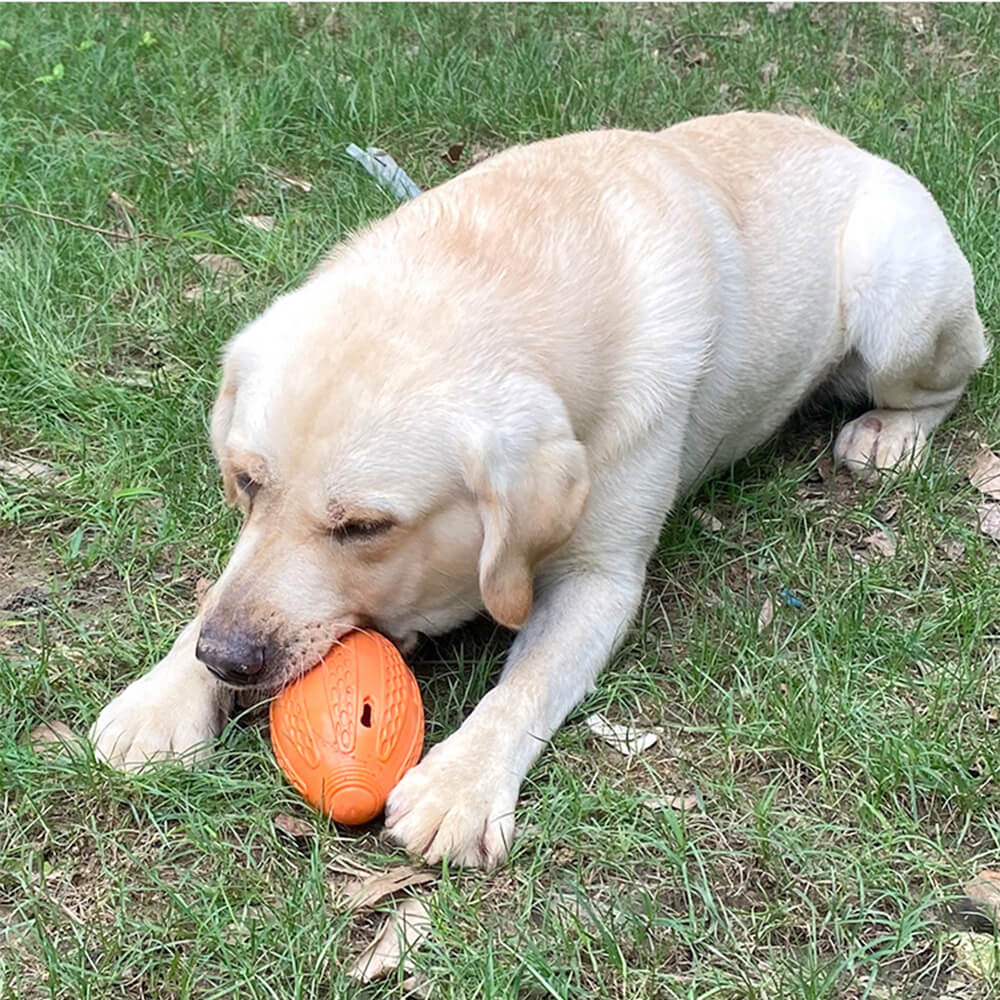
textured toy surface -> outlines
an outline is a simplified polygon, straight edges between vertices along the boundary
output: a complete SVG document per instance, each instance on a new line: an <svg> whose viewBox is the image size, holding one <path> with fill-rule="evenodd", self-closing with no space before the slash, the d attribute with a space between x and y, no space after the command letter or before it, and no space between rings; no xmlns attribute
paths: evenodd
<svg viewBox="0 0 1000 1000"><path fill-rule="evenodd" d="M381 812L390 791L421 755L424 732L423 706L415 678L391 641L375 632L351 632L327 654L318 666L286 688L270 705L271 741L278 763L291 783L313 807L326 813L337 822L353 826L370 821Z"/></svg>

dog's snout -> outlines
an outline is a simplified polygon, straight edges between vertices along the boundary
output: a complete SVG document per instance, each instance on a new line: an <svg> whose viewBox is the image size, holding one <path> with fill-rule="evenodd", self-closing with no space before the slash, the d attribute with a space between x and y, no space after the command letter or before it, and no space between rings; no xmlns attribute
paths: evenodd
<svg viewBox="0 0 1000 1000"><path fill-rule="evenodd" d="M196 657L218 677L228 683L236 685L248 685L256 682L263 670L265 659L265 646L239 627L222 629L207 622L202 626L196 648Z"/></svg>

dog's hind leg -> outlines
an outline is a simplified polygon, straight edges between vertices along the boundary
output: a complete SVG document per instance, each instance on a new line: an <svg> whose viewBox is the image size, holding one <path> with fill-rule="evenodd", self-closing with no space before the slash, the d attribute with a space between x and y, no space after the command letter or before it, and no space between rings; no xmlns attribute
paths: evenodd
<svg viewBox="0 0 1000 1000"><path fill-rule="evenodd" d="M972 272L932 197L916 180L891 165L879 160L871 178L865 183L844 232L841 265L843 318L851 352L845 365L842 394L849 396L860 388L876 407L842 427L834 446L835 459L861 480L874 480L880 472L905 472L919 466L931 432L955 407L971 375L984 361L988 353L982 324L976 312Z"/></svg>

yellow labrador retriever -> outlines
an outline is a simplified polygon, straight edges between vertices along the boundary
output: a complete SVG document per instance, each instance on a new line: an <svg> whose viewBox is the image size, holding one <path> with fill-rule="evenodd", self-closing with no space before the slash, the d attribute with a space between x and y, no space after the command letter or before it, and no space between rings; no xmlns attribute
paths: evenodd
<svg viewBox="0 0 1000 1000"><path fill-rule="evenodd" d="M98 755L118 768L203 749L224 725L236 688L276 689L309 668L347 629L371 625L407 648L420 633L441 634L485 609L498 621L519 630L500 680L451 737L431 749L390 796L385 823L391 838L429 860L492 867L508 853L521 779L567 714L591 689L636 612L648 560L666 515L683 492L767 439L806 398L820 388L876 407L840 430L835 457L861 478L918 463L932 429L947 415L987 353L969 267L932 198L914 178L813 122L778 115L739 113L690 121L658 133L601 130L511 149L414 200L342 245L298 290L282 297L229 343L211 432L228 499L242 506L246 521L226 569L167 656L105 707L91 731Z"/></svg>

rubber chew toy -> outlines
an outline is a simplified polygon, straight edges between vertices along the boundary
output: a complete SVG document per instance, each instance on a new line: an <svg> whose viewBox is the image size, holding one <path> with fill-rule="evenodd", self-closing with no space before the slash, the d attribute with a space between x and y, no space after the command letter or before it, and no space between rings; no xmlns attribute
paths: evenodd
<svg viewBox="0 0 1000 1000"><path fill-rule="evenodd" d="M327 654L318 666L283 690L270 704L271 742L279 765L290 782L313 807L327 814L338 823L356 825L370 821L382 811L390 791L419 757L423 746L424 726L423 706L415 678L392 643L375 632L351 632Z"/></svg>

